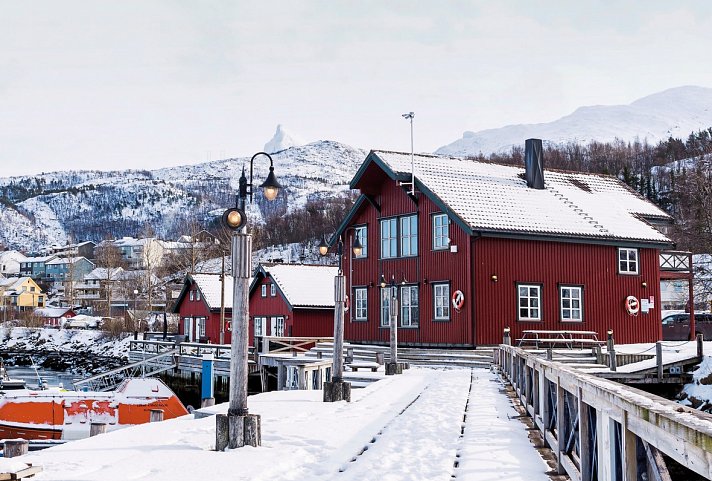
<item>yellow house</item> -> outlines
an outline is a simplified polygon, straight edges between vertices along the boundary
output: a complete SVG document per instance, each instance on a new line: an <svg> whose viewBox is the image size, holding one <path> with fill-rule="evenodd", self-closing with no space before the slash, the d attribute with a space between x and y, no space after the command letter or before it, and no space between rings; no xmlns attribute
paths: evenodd
<svg viewBox="0 0 712 481"><path fill-rule="evenodd" d="M0 294L3 300L3 307L8 306L12 306L21 309L32 309L45 306L46 296L32 278L27 277L0 279Z"/></svg>

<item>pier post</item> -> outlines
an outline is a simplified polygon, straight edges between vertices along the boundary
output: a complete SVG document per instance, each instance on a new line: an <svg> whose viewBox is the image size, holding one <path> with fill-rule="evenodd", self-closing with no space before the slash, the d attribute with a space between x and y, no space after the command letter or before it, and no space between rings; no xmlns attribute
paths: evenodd
<svg viewBox="0 0 712 481"><path fill-rule="evenodd" d="M616 371L617 369L617 363L616 352L613 348L611 351L610 349L608 353L609 357L609 366L611 371Z"/></svg>
<svg viewBox="0 0 712 481"><path fill-rule="evenodd" d="M215 404L214 391L214 359L212 354L204 354L202 360L201 385L201 407L213 406Z"/></svg>
<svg viewBox="0 0 712 481"><path fill-rule="evenodd" d="M696 335L697 353L697 357L702 358L704 354L703 343L703 333L702 335L701 333Z"/></svg>
<svg viewBox="0 0 712 481"><path fill-rule="evenodd" d="M503 333L503 344L506 345L511 345L510 329L509 327L505 327Z"/></svg>
<svg viewBox="0 0 712 481"><path fill-rule="evenodd" d="M107 429L107 424L105 423L92 422L90 425L90 437L96 436L97 435L106 433Z"/></svg>
<svg viewBox="0 0 712 481"><path fill-rule="evenodd" d="M154 422L159 422L163 421L164 417L164 411L161 409L151 409L150 412L150 417L149 422L153 423Z"/></svg>
<svg viewBox="0 0 712 481"><path fill-rule="evenodd" d="M656 356L657 376L658 382L661 382L663 377L663 364L662 345L662 341L656 341Z"/></svg>
<svg viewBox="0 0 712 481"><path fill-rule="evenodd" d="M29 441L22 439L9 439L4 441L3 448L3 457L8 458L16 457L21 456L28 453Z"/></svg>

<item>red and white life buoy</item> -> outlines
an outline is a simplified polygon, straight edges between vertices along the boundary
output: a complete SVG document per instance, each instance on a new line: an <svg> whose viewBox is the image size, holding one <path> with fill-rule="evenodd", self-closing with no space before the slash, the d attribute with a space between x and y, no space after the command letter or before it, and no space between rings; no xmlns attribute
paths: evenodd
<svg viewBox="0 0 712 481"><path fill-rule="evenodd" d="M465 299L464 293L459 290L457 290L453 293L452 298L452 304L456 311L460 311L464 305Z"/></svg>
<svg viewBox="0 0 712 481"><path fill-rule="evenodd" d="M345 296L344 305L344 311L347 312L348 312L350 305L350 303L349 296Z"/></svg>
<svg viewBox="0 0 712 481"><path fill-rule="evenodd" d="M640 308L640 303L638 299L634 296L628 296L625 301L625 306L626 310L629 315L638 315Z"/></svg>

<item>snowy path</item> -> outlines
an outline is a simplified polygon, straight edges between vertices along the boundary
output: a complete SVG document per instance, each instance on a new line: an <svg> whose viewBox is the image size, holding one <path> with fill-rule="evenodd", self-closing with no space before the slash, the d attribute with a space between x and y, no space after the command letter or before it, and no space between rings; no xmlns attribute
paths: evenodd
<svg viewBox="0 0 712 481"><path fill-rule="evenodd" d="M28 455L26 461L44 464L45 471L35 479L117 481L130 479L151 481L200 479L269 481L290 480L377 480L382 481L475 480L545 481L547 467L529 441L523 424L513 417L517 414L507 397L499 392L501 385L496 376L487 370L451 369L412 369L402 376L389 377L364 389L354 390L352 403L322 403L320 392L302 391L268 393L249 398L251 411L262 415L263 446L257 449L248 447L222 453L213 451L215 418L193 419L188 417L114 432ZM220 405L215 410L224 412L226 405Z"/></svg>

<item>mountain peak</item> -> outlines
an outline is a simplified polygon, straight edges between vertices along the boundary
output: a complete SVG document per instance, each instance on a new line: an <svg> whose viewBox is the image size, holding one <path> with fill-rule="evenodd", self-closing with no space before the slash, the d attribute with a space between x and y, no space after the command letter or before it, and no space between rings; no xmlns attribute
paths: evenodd
<svg viewBox="0 0 712 481"><path fill-rule="evenodd" d="M291 147L300 146L304 145L305 142L284 128L282 124L278 124L274 135L270 141L265 144L264 151L269 154L281 151Z"/></svg>

